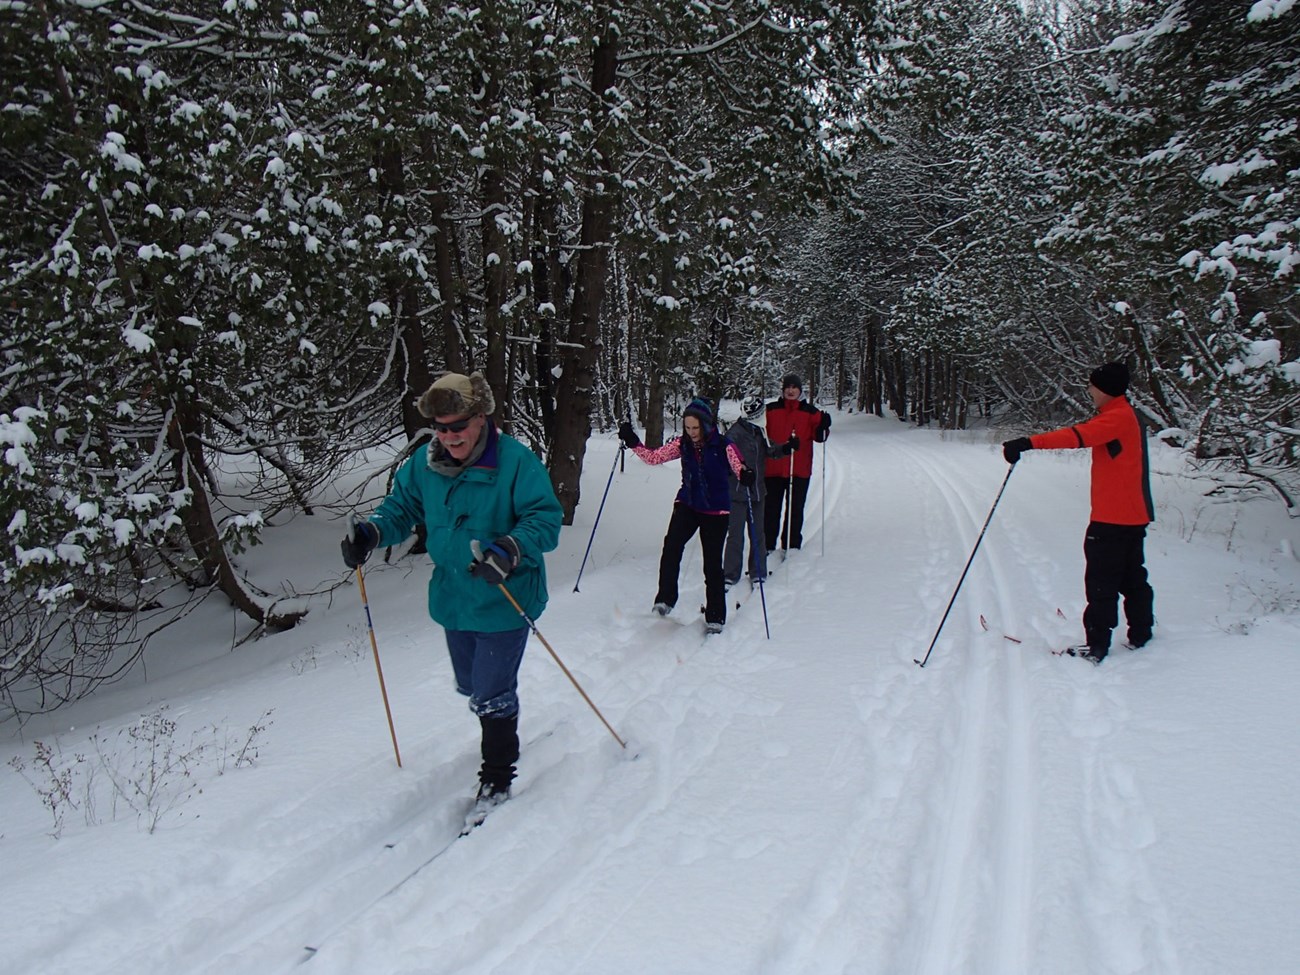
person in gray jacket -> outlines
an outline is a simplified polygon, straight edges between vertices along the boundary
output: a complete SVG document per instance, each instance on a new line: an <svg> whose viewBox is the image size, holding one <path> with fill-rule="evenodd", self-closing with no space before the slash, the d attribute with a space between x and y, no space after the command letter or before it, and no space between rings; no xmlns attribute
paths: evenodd
<svg viewBox="0 0 1300 975"><path fill-rule="evenodd" d="M731 484L732 503L723 561L724 581L729 588L740 581L744 559L745 539L749 534L748 575L752 586L755 581L766 578L766 549L763 536L766 485L760 477L752 487L747 488L734 479ZM746 468L762 471L764 459L785 457L798 448L798 437L792 432L788 443L775 445L768 442L764 429L752 421L764 412L765 404L761 396L755 394L744 401L741 415L726 432L726 436L738 447ZM747 503L747 492L752 503L753 519L750 523L750 507Z"/></svg>

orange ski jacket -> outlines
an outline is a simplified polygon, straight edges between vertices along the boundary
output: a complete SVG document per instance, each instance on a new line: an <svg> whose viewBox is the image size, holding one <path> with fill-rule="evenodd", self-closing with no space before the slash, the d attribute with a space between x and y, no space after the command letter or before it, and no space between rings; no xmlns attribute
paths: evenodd
<svg viewBox="0 0 1300 975"><path fill-rule="evenodd" d="M1108 401L1094 418L1076 425L1029 437L1034 449L1066 449L1092 447L1091 494L1091 520L1115 525L1146 525L1155 519L1149 481L1149 460L1144 425L1125 396Z"/></svg>

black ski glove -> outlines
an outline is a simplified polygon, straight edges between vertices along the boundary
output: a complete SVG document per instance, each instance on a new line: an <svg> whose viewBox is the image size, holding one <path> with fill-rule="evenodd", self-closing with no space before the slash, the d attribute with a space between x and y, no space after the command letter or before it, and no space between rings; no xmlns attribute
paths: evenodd
<svg viewBox="0 0 1300 975"><path fill-rule="evenodd" d="M618 433L619 438L626 447L630 448L634 448L641 445L641 441L639 437L635 432L630 421L624 421L619 424Z"/></svg>
<svg viewBox="0 0 1300 975"><path fill-rule="evenodd" d="M787 456L797 451L800 445L800 440L796 432L791 432L789 438L783 448L782 456Z"/></svg>
<svg viewBox="0 0 1300 975"><path fill-rule="evenodd" d="M738 480L741 485L746 487L750 487L754 485L756 481L756 471L747 467L742 467L738 476Z"/></svg>
<svg viewBox="0 0 1300 975"><path fill-rule="evenodd" d="M345 565L354 569L367 561L372 551L379 545L379 533L376 527L368 522L357 520L351 524L348 534L341 542L341 551Z"/></svg>
<svg viewBox="0 0 1300 975"><path fill-rule="evenodd" d="M814 437L815 442L824 443L828 437L831 424L831 418L828 413L822 412L820 420L815 432Z"/></svg>
<svg viewBox="0 0 1300 975"><path fill-rule="evenodd" d="M507 535L496 539L484 549L478 540L471 540L471 548L474 558L468 569L471 575L482 580L491 585L500 585L517 567L520 560L520 550L514 539Z"/></svg>
<svg viewBox="0 0 1300 975"><path fill-rule="evenodd" d="M1029 438L1022 437L1003 442L1003 454L1006 461L1012 465L1016 464L1023 452L1033 449L1033 445Z"/></svg>

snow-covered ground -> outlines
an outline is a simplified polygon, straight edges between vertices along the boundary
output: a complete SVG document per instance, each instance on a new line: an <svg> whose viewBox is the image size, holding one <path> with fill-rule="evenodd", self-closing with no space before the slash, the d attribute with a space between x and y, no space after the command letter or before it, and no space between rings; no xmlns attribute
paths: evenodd
<svg viewBox="0 0 1300 975"><path fill-rule="evenodd" d="M629 746L620 748L534 637L521 673L523 760L514 798L477 831L449 846L475 784L477 723L454 692L440 632L425 616L426 565L419 557L371 565L365 577L404 767L396 768L358 593L351 583L320 600L296 631L230 648L247 626L213 601L150 649L147 672L21 729L6 725L0 759L18 758L37 786L36 741L56 748L52 762L69 770L60 839L34 788L9 767L0 771L0 936L6 973L97 973L328 973L974 973L1291 975L1300 963L1300 525L1269 497L1246 502L1208 495L1170 448L1155 447L1153 489L1159 512L1147 545L1159 624L1153 644L1135 653L1119 647L1101 668L1048 652L1079 640L1088 452L1031 452L1016 468L927 667L917 668L1007 470L992 433L944 435L862 415L840 415L809 495L805 549L774 570L765 592L771 640L756 596L706 641L694 601L702 591L697 544L689 547L677 620L650 617L659 549L680 471L634 460L616 476L578 593L574 582L616 450L612 439L592 442L579 517L548 560L553 598L539 629ZM274 529L242 559L251 579L309 590L342 577L339 522L313 516ZM191 753L190 774L164 774L143 818L112 799L110 770L127 791L148 769L125 754L133 725L137 738ZM149 714L177 722L169 736L138 723Z"/></svg>

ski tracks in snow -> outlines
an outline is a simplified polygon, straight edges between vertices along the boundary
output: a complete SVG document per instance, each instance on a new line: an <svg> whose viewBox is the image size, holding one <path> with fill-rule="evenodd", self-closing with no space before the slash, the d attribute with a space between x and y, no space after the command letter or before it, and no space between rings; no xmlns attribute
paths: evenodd
<svg viewBox="0 0 1300 975"><path fill-rule="evenodd" d="M948 971L1171 972L1180 970L1169 934L1170 923L1140 852L1154 840L1154 827L1132 772L1114 751L1129 718L1121 673L1047 655L1050 635L1015 645L972 621L985 613L1001 622L1054 604L1036 558L1034 535L1014 521L1001 524L995 514L935 651L942 676L933 697L948 711L936 760L927 882L918 889L914 919L927 917L901 970L935 974ZM995 497L998 466L992 465L982 493L928 452L906 449L916 471L948 509L945 517L928 518L930 551L949 552L954 561L928 580L930 594L945 585L944 606ZM1078 763L1051 767L1046 755L1061 755L1060 738L1070 740ZM1070 625L1045 608L1037 611L1049 635ZM1048 735L1053 747L1035 746Z"/></svg>
<svg viewBox="0 0 1300 975"><path fill-rule="evenodd" d="M836 540L873 554L883 576L862 587L864 615L893 653L863 659L865 680L853 684L865 751L863 786L841 818L829 817L840 834L839 854L788 903L789 914L765 950L761 971L777 975L796 971L891 972L945 975L952 972L1169 973L1181 970L1170 937L1171 922L1141 857L1155 830L1132 772L1115 755L1117 731L1127 726L1128 713L1118 676L1046 653L1065 623L1054 615L1055 579L1028 530L1013 547L995 514L925 670L912 664L931 639L996 495L1002 468L991 455L988 471L952 469L942 455L910 445L905 436L880 436L846 479L867 488L846 499L870 526L860 538L838 517ZM871 511L870 482L882 470L915 481L914 509ZM1017 645L1003 639L1002 627L1027 614L1045 617L1046 634ZM878 583L886 590L882 600L868 595Z"/></svg>
<svg viewBox="0 0 1300 975"><path fill-rule="evenodd" d="M1056 975L1178 971L1167 914L1141 854L1156 832L1135 777L1115 755L1116 731L1130 720L1121 675L1052 657L1026 631L1022 646L1004 641L1001 626L1017 623L1029 605L1051 604L1044 563L1034 561L1033 528L1013 528L1029 556L1007 544L1008 530L995 516L926 670L912 664L933 633L983 523L1003 470L990 450L988 470L952 468L943 454L913 444L905 432L865 433L849 428L839 436L855 448L831 455L824 492L810 491L804 549L776 570L766 592L774 639L764 640L760 601L751 598L720 635L705 638L696 608L701 581L684 565L679 610L688 626L650 616L649 553L593 571L583 596L585 616L559 613L544 627L630 748L624 754L584 708L568 709L574 693L551 663L531 674L530 701L565 702L567 717L526 755L516 797L411 884L374 906L312 962L318 971L524 972L647 971L646 945L654 945L653 970L853 973L1052 972ZM913 480L907 511L873 508L873 479ZM727 891L744 907L762 890L763 918L731 911ZM823 513L832 545L820 556ZM789 873L785 864L819 864L817 870ZM987 632L977 624L981 613L997 619Z"/></svg>
<svg viewBox="0 0 1300 975"><path fill-rule="evenodd" d="M929 795L919 797L925 820L921 840L924 852L911 890L911 935L905 942L901 970L938 974L958 970L1001 972L1030 971L1027 919L1031 912L1031 871L1036 841L1034 732L1023 661L970 625L972 606L995 606L1005 618L1017 587L987 533L937 644L930 669L895 697L927 709L941 731L919 744L929 769L920 776ZM925 512L926 550L938 556L927 572L925 605L935 608L929 625L936 626L987 516L969 484L962 484L928 453L903 447L902 453L928 507L942 510ZM995 495L996 467L990 477L989 504ZM915 721L900 715L903 726L915 728Z"/></svg>

